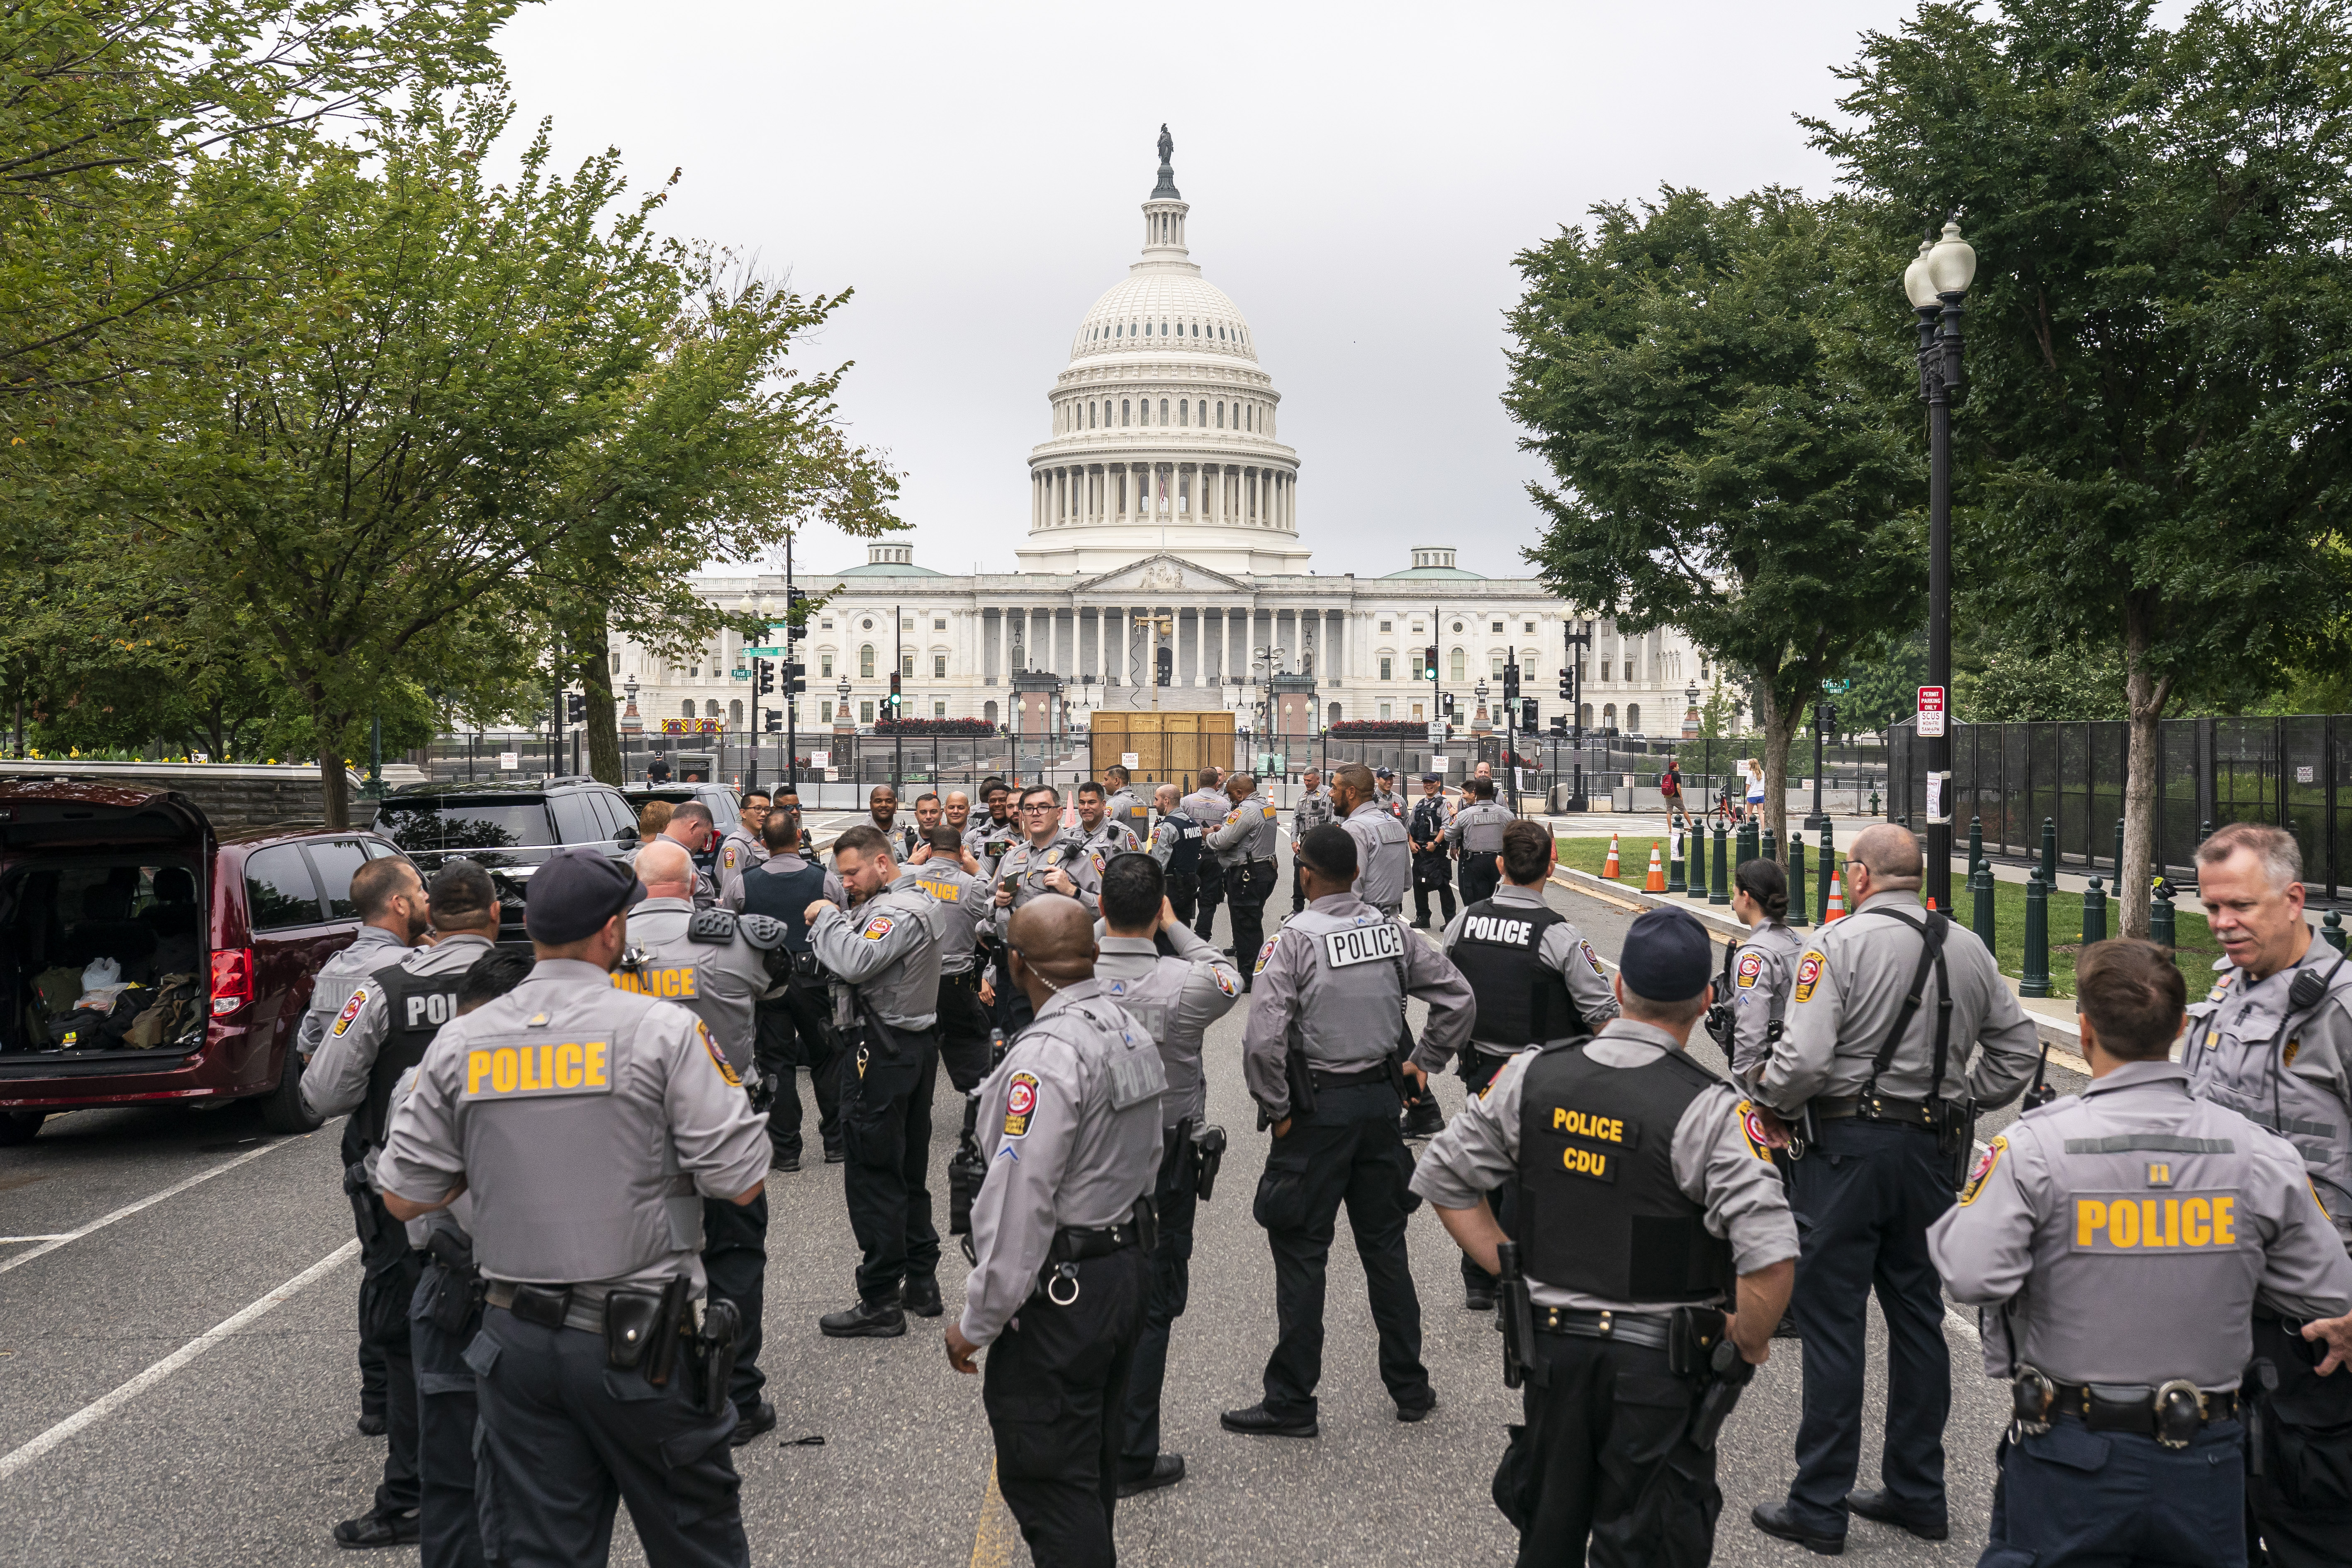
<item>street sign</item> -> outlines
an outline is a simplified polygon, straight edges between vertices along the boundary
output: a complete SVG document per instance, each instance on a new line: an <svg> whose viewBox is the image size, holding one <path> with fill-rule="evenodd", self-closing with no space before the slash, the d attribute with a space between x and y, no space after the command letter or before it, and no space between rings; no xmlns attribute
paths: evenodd
<svg viewBox="0 0 2352 1568"><path fill-rule="evenodd" d="M1939 738L1946 734L1947 688L1936 686L1924 686L1917 689L1917 733L1924 738Z"/></svg>
<svg viewBox="0 0 2352 1568"><path fill-rule="evenodd" d="M811 754L811 766L819 769L829 769L833 766L831 751L814 751Z"/></svg>
<svg viewBox="0 0 2352 1568"><path fill-rule="evenodd" d="M1428 725L1428 742L1433 747L1442 745L1446 738L1446 727L1442 721Z"/></svg>
<svg viewBox="0 0 2352 1568"><path fill-rule="evenodd" d="M1131 770L1140 765L1139 753L1132 752L1123 752L1120 756L1120 764Z"/></svg>
<svg viewBox="0 0 2352 1568"><path fill-rule="evenodd" d="M776 658L781 657L780 649L773 647L747 647L741 650L742 656L748 658Z"/></svg>
<svg viewBox="0 0 2352 1568"><path fill-rule="evenodd" d="M751 672L748 667L738 666L731 668L731 677L736 679L748 679Z"/></svg>

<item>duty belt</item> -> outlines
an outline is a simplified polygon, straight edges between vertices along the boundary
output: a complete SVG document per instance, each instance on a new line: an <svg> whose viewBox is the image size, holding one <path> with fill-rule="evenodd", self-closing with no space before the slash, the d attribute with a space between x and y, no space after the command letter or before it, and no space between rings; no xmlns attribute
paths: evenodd
<svg viewBox="0 0 2352 1568"><path fill-rule="evenodd" d="M977 963L970 967L954 971L942 970L941 982L976 990L981 980Z"/></svg>
<svg viewBox="0 0 2352 1568"><path fill-rule="evenodd" d="M1608 1310L1540 1306L1535 1309L1534 1327L1539 1331L1578 1338L1624 1342L1645 1348L1664 1350L1669 1342L1670 1320L1658 1316Z"/></svg>
<svg viewBox="0 0 2352 1568"><path fill-rule="evenodd" d="M1131 1222L1123 1222L1108 1226L1098 1227L1058 1227L1050 1247L1046 1260L1050 1263L1077 1262L1106 1256L1140 1244L1140 1228Z"/></svg>
<svg viewBox="0 0 2352 1568"><path fill-rule="evenodd" d="M1318 1089L1339 1088L1388 1080L1390 1066L1384 1061L1362 1068L1336 1071L1310 1069L1310 1079Z"/></svg>
<svg viewBox="0 0 2352 1568"><path fill-rule="evenodd" d="M1886 1122L1932 1132L1937 1131L1937 1102L1906 1100L1882 1094L1868 1096L1866 1107L1862 1095L1814 1099L1811 1103L1811 1113L1817 1121L1853 1119Z"/></svg>
<svg viewBox="0 0 2352 1568"><path fill-rule="evenodd" d="M1220 863L1229 866L1239 866L1245 867L1262 864L1272 866L1277 863L1275 857L1244 857L1239 858L1223 860Z"/></svg>
<svg viewBox="0 0 2352 1568"><path fill-rule="evenodd" d="M2049 1414L2080 1419L2090 1430L2125 1432L2152 1436L2157 1435L2158 1389L2142 1386L2094 1385L2053 1383L2055 1394ZM2238 1410L2239 1392L2235 1390L2216 1392L2199 1390L2197 1395L2204 1425L2235 1418Z"/></svg>
<svg viewBox="0 0 2352 1568"><path fill-rule="evenodd" d="M601 1335L606 1320L603 1295L583 1296L579 1287L538 1285L493 1280L488 1284L485 1298L487 1305L509 1310L518 1318L547 1328L567 1328Z"/></svg>

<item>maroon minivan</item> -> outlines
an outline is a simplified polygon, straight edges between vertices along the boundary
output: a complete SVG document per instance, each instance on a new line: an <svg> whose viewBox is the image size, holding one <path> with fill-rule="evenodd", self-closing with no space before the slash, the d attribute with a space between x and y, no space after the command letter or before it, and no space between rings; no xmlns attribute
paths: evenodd
<svg viewBox="0 0 2352 1568"><path fill-rule="evenodd" d="M130 784L60 781L0 784L0 1145L30 1141L48 1113L93 1106L212 1102L264 1096L263 1122L273 1131L303 1131L316 1125L301 1110L296 1032L320 964L352 940L359 921L349 896L352 874L370 858L400 855L394 846L371 832L278 827L218 832L185 795Z"/></svg>

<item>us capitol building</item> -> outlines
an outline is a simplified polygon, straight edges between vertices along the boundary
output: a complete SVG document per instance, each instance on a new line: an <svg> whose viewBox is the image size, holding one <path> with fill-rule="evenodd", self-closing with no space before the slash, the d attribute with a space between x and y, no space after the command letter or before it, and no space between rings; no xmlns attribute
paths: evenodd
<svg viewBox="0 0 2352 1568"><path fill-rule="evenodd" d="M871 543L866 563L833 574L797 572L795 583L825 598L803 645L808 684L796 718L804 735L846 700L859 724L873 722L898 654L908 717L1009 721L1015 677L1059 676L1066 723L1077 729L1099 708L1149 709L1155 662L1170 669L1161 709L1237 710L1244 728L1270 662L1258 650L1280 650L1275 673L1310 677L1322 720L1426 721L1433 703L1422 662L1430 643L1440 647L1439 688L1455 696L1458 722L1475 711L1472 684L1485 679L1498 700L1502 663L1514 649L1546 723L1558 712L1565 623L1587 620L1530 579L1491 579L1456 567L1452 547L1414 548L1409 566L1374 578L1314 574L1299 533L1301 455L1281 440L1281 400L1244 316L1188 256L1186 221L1163 126L1157 185L1144 204L1141 256L1086 314L1049 395L1051 435L1030 451L1027 535L1014 574L951 575L916 563L910 543ZM1592 622L1582 696L1586 726L1668 735L1682 733L1687 685L1707 689L1713 670L1677 632L1620 636L1607 619ZM693 667L660 661L615 635L614 684L638 683L635 707L646 731L671 716L722 720L730 735L744 734L752 700L741 640L730 632ZM782 615L785 584L780 573L698 576L697 589L719 606Z"/></svg>

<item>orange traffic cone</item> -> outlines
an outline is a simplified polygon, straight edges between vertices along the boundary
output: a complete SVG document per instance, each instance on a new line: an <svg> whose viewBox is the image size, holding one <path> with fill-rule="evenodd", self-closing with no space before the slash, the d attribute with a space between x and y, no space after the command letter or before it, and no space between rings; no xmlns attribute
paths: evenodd
<svg viewBox="0 0 2352 1568"><path fill-rule="evenodd" d="M1832 870L1826 910L1822 921L1823 925L1844 917L1847 913L1843 900L1839 871L1834 867Z"/></svg>
<svg viewBox="0 0 2352 1568"><path fill-rule="evenodd" d="M1654 840L1643 891L1651 893L1664 893L1666 889L1664 872L1659 844Z"/></svg>
<svg viewBox="0 0 2352 1568"><path fill-rule="evenodd" d="M1618 836L1613 833L1601 876L1607 879L1622 879L1620 861Z"/></svg>

